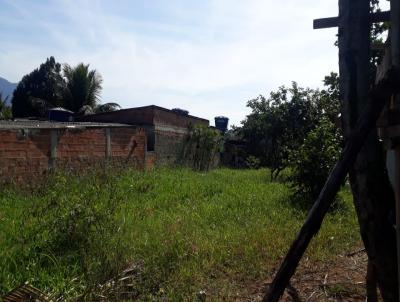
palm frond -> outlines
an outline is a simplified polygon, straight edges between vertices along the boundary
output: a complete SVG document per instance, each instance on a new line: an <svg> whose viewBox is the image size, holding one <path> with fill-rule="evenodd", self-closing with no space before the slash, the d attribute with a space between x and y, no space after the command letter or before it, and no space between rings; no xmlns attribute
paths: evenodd
<svg viewBox="0 0 400 302"><path fill-rule="evenodd" d="M76 66L72 67L67 64L64 65L64 76L67 84L65 90L64 97L67 109L77 112L84 106L90 106L94 108L99 104L102 87L102 79L100 74L95 70L89 70L89 64L80 63Z"/></svg>

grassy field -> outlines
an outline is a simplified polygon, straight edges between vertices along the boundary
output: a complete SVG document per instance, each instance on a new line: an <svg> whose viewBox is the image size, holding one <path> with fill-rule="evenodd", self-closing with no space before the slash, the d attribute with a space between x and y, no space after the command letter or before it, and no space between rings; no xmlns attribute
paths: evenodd
<svg viewBox="0 0 400 302"><path fill-rule="evenodd" d="M121 171L111 176L99 173L82 177L60 174L44 185L33 190L21 191L11 187L1 190L0 198L0 295L26 281L45 291L58 293L69 299L83 294L86 300L95 299L92 293L106 290L99 286L125 269L130 268L132 288L139 301L168 301L195 300L198 291L205 290L212 301L229 300L239 292L245 292L247 284L257 280L264 280L284 255L305 217L306 213L293 207L288 201L289 191L283 182L270 182L268 170L241 170L219 169L205 174L183 169L162 169L148 172L132 171ZM327 260L355 246L359 240L358 230L350 194L344 190L341 194L344 203L338 211L329 214L319 234L312 244L307 253L311 261Z"/></svg>

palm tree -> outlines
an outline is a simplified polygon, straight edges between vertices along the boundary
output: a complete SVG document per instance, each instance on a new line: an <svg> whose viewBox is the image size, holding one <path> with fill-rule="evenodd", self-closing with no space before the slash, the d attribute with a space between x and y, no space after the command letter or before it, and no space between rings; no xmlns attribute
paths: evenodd
<svg viewBox="0 0 400 302"><path fill-rule="evenodd" d="M89 64L87 65L81 63L74 67L65 64L63 68L64 76L66 81L66 85L64 91L64 107L72 111L77 112L84 106L89 106L94 109L99 105L101 89L102 89L102 76L95 70L89 70Z"/></svg>

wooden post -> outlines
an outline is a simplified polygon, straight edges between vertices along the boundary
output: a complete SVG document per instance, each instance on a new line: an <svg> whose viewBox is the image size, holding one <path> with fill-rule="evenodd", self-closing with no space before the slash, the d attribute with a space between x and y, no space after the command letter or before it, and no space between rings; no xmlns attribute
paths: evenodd
<svg viewBox="0 0 400 302"><path fill-rule="evenodd" d="M391 70L377 85L370 93L368 97L369 102L365 105L365 109L351 136L348 140L339 160L331 172L318 198L309 213L305 222L291 246L286 256L267 293L264 297L263 302L277 302L283 293L298 265L308 245L312 238L319 230L323 220L341 185L356 159L358 154L363 146L366 139L375 125L381 111L392 93L400 89L398 83L400 79L399 71L395 70Z"/></svg>
<svg viewBox="0 0 400 302"><path fill-rule="evenodd" d="M400 67L400 4L399 0L392 0L391 3L391 44L392 62L393 66ZM396 210L396 224L397 246L397 260L398 282L399 298L400 296L400 146L396 146L395 153L395 184ZM400 96L399 95L395 96L397 103L400 101Z"/></svg>
<svg viewBox="0 0 400 302"><path fill-rule="evenodd" d="M399 281L400 279L400 264L399 266L400 260L400 146L396 146L395 153L395 180L394 184L396 203L396 223L397 245L397 263L398 275ZM399 297L400 295L400 285L399 287Z"/></svg>
<svg viewBox="0 0 400 302"><path fill-rule="evenodd" d="M350 179L361 231L368 255L377 271L378 280L383 298L387 301L397 301L397 291L393 291L397 284L397 273L393 265L396 261L396 249L393 230L387 218L392 209L393 194L384 165L382 147L379 143L375 127L375 123L384 105L390 98L390 94L399 89L400 78L397 69L391 80L387 78L379 83L372 93L368 96L370 84L370 22L387 20L389 13L374 15L369 14L370 0L339 0L339 17L320 20L314 23L314 28L324 28L339 25L339 51L340 87L342 106L342 122L346 143L346 147L343 152L341 158L332 171L324 187L309 214L305 223L290 248L263 301L268 302L278 301L295 270L312 237L317 233L325 215L346 174L350 171Z"/></svg>

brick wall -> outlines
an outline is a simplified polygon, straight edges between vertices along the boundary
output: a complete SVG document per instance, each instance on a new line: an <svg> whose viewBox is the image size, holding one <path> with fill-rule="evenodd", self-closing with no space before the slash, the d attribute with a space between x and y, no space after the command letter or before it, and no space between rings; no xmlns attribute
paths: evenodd
<svg viewBox="0 0 400 302"><path fill-rule="evenodd" d="M50 132L47 130L36 130L32 131L26 130L0 130L0 179L5 180L19 179L24 178L24 175L40 174L46 170L49 164L50 152Z"/></svg>
<svg viewBox="0 0 400 302"><path fill-rule="evenodd" d="M135 125L167 125L186 128L190 125L200 125L209 126L209 120L204 119L189 115L180 115L168 109L152 105L150 106L124 109L112 112L102 113L90 115L87 115L77 118L77 121L86 122L121 123Z"/></svg>
<svg viewBox="0 0 400 302"><path fill-rule="evenodd" d="M79 118L78 121L85 122L118 123L137 125L145 128L148 145L147 151L154 151L151 161L157 165L175 165L179 160L179 156L182 150L182 145L190 125L198 125L209 126L209 121L204 119L189 115L181 115L162 107L152 105L150 106L124 109L117 111L84 116Z"/></svg>
<svg viewBox="0 0 400 302"><path fill-rule="evenodd" d="M83 169L109 161L113 164L119 164L123 166L130 166L144 169L145 163L146 141L144 129L138 128L87 128L85 129L16 129L8 130L0 129L0 180L5 181L18 181L42 175L52 167L64 167L76 169Z"/></svg>
<svg viewBox="0 0 400 302"><path fill-rule="evenodd" d="M176 164L179 160L183 149L183 143L186 137L188 129L183 129L168 127L157 126L155 130L155 161L157 165L172 165Z"/></svg>

